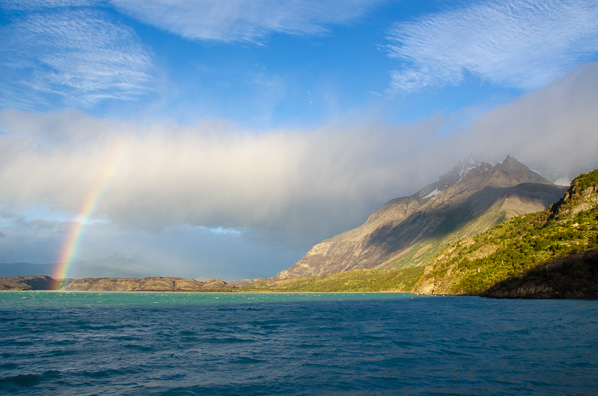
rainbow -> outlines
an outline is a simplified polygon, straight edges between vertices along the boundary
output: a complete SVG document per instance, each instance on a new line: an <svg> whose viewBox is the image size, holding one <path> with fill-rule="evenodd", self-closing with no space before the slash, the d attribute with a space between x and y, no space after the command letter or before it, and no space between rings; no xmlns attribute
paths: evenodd
<svg viewBox="0 0 598 396"><path fill-rule="evenodd" d="M125 139L118 144L107 162L105 167L95 180L85 199L77 217L68 233L60 251L57 263L54 269L52 277L56 281L54 289L60 288L61 280L67 278L73 264L73 260L76 255L83 232L86 224L94 212L109 182L115 173L126 153L129 146L129 140Z"/></svg>

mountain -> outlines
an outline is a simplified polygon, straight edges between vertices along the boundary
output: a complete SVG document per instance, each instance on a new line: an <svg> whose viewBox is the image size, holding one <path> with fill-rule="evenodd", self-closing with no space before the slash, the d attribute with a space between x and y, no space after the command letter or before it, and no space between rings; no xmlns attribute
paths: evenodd
<svg viewBox="0 0 598 396"><path fill-rule="evenodd" d="M83 274L88 277L132 277L147 273L143 265L123 255L114 255L96 260L77 261L71 264L73 269L71 276L77 278L82 277ZM0 263L0 277L5 277L35 275L46 275L51 276L55 273L56 264L36 264L24 262L16 263Z"/></svg>
<svg viewBox="0 0 598 396"><path fill-rule="evenodd" d="M54 268L54 264L36 264L24 262L20 262L16 263L0 263L0 277L26 276L31 275L51 275Z"/></svg>
<svg viewBox="0 0 598 396"><path fill-rule="evenodd" d="M503 162L494 166L486 163L477 164L471 161L460 162L452 171L410 196L391 200L369 217L363 225L315 245L306 255L290 268L279 273L274 279L327 275L355 269L403 269L413 267L423 267L448 245L463 238L474 236L511 217L543 210L562 196L566 188L554 185L509 155Z"/></svg>
<svg viewBox="0 0 598 396"><path fill-rule="evenodd" d="M416 286L415 292L427 294L479 294L490 297L563 298L598 298L598 170L576 177L562 198L547 210L513 219L473 238L466 238L448 247L428 266Z"/></svg>

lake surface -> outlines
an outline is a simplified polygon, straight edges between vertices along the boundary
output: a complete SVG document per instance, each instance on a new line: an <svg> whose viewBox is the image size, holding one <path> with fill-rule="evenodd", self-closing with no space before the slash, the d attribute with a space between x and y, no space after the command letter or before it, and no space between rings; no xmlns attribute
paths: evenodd
<svg viewBox="0 0 598 396"><path fill-rule="evenodd" d="M520 300L493 300L471 297L424 297L400 294L263 294L66 292L0 292L0 393L45 395L60 394L228 395L279 394L285 395L360 394L547 394L592 395L598 391L598 301Z"/></svg>

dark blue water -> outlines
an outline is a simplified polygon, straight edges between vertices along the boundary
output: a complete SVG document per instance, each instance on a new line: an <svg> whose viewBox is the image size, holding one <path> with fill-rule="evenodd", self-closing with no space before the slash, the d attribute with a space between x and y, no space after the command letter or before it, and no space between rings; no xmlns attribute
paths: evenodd
<svg viewBox="0 0 598 396"><path fill-rule="evenodd" d="M394 294L293 294L90 293L0 292L0 393L48 395L123 394L218 394L229 395L282 394L287 395L358 394L598 394L598 301L556 301L492 300L462 297L422 297Z"/></svg>

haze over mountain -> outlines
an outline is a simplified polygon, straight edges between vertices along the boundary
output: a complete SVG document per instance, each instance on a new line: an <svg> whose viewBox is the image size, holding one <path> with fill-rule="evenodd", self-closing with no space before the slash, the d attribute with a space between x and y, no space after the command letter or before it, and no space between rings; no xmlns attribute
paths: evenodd
<svg viewBox="0 0 598 396"><path fill-rule="evenodd" d="M113 255L105 258L95 260L79 261L73 263L74 270L70 274L72 278L93 277L133 277L141 275L148 276L154 275L146 270L138 263L122 255ZM55 264L39 264L27 262L19 262L15 263L0 263L0 277L5 277L35 275L46 275L50 276L54 275L57 265Z"/></svg>
<svg viewBox="0 0 598 396"><path fill-rule="evenodd" d="M33 275L45 275L49 276L52 275L54 264L38 264L23 262L17 263L0 263L0 277L24 276Z"/></svg>
<svg viewBox="0 0 598 396"><path fill-rule="evenodd" d="M486 163L476 164L472 161L461 162L452 171L410 196L391 200L379 210L371 215L363 225L317 244L300 260L290 268L279 273L275 278L280 279L295 277L330 274L354 269L369 268L392 268L396 269L426 265L431 258L447 245L461 238L478 234L511 217L545 209L562 195L566 188L551 183L509 155L503 162L493 166Z"/></svg>

